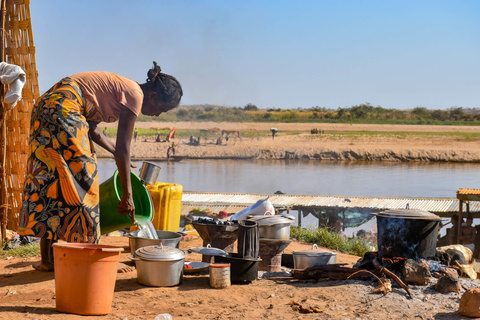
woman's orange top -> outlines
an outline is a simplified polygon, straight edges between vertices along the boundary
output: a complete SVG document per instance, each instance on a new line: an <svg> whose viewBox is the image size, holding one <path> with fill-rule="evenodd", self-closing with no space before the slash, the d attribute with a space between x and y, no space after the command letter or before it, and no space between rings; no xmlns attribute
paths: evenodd
<svg viewBox="0 0 480 320"><path fill-rule="evenodd" d="M144 96L139 84L131 79L113 73L102 71L96 71L94 72L84 72L75 74L70 76L78 85L91 108L87 107L88 113L86 116L88 121L101 122L114 122L118 120L121 113L125 108L130 109L137 117L141 110Z"/></svg>

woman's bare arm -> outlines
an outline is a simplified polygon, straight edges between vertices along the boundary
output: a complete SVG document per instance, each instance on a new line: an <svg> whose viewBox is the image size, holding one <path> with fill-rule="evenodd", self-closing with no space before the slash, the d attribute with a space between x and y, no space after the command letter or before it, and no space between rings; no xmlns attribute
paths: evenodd
<svg viewBox="0 0 480 320"><path fill-rule="evenodd" d="M123 194L120 203L117 208L118 212L125 215L127 214L131 216L133 221L135 221L135 216L134 212L135 208L133 201L130 172L130 147L136 119L136 115L131 111L125 108L119 118L116 143L114 150L114 155L118 170L123 190Z"/></svg>

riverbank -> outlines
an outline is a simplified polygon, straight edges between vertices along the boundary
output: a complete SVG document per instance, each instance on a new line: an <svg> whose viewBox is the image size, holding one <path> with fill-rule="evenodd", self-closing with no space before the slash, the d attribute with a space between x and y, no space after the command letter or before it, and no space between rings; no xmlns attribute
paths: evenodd
<svg viewBox="0 0 480 320"><path fill-rule="evenodd" d="M132 142L131 153L133 160L166 160L168 148L172 141L176 143L175 157L170 159L280 159L355 161L403 161L456 162L480 162L480 144L478 140L461 137L454 133L480 133L480 127L472 126L393 125L293 123L241 123L189 122L168 123L138 122L136 128L173 127L188 130L209 130L218 134L204 138L200 136L200 145L190 145L184 140L176 138L169 142L157 142L151 137L140 137ZM274 138L270 135L255 135L251 137L242 136L242 132L255 132L268 131L273 127L279 129ZM228 141L224 137L221 144L217 144L217 138L221 136L221 130L240 131L240 137L230 133ZM98 157L112 157L106 151L98 147L97 151ZM310 134L312 128L319 129L324 134ZM115 124L108 124L112 128Z"/></svg>

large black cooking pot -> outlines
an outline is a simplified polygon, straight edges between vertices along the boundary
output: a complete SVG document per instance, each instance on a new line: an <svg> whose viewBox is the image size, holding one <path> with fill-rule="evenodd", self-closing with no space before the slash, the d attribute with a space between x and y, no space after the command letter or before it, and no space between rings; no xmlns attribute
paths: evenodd
<svg viewBox="0 0 480 320"><path fill-rule="evenodd" d="M239 257L239 255L235 253L229 253L225 256L215 256L215 262L230 263L230 270L231 282L237 284L244 284L249 283L257 279L259 267L259 262L262 260L258 258L245 258Z"/></svg>
<svg viewBox="0 0 480 320"><path fill-rule="evenodd" d="M436 252L436 248L439 225L442 218L429 212L413 209L405 209L403 210L387 210L376 214L377 220L377 237L378 253L381 258L385 258L402 257L415 259L433 257Z"/></svg>

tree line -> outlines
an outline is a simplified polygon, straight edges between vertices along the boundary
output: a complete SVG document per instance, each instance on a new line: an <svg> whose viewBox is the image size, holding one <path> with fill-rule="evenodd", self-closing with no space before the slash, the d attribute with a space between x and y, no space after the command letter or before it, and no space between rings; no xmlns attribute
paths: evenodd
<svg viewBox="0 0 480 320"><path fill-rule="evenodd" d="M153 121L189 121L240 122L312 122L363 123L419 124L437 124L476 125L480 124L480 109L465 109L461 107L452 107L448 109L431 110L424 107L419 107L409 110L389 109L378 106L373 106L368 103L357 105L347 108L330 109L322 107L287 109L276 108L262 109L250 103L243 107L231 107L212 105L199 105L181 106L157 117L153 117ZM152 121L152 117L140 116L139 121Z"/></svg>

